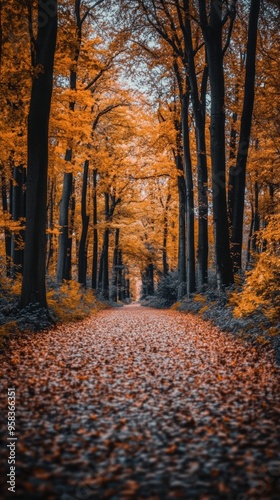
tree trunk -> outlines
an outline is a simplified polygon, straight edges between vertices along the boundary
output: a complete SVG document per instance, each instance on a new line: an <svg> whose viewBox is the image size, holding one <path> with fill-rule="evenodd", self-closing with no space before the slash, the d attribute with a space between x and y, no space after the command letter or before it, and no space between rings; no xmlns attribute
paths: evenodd
<svg viewBox="0 0 280 500"><path fill-rule="evenodd" d="M247 248L246 266L245 268L247 271L250 267L251 263L251 255L252 243L253 235L254 219L255 217L253 203L251 203L251 217L250 228L248 237Z"/></svg>
<svg viewBox="0 0 280 500"><path fill-rule="evenodd" d="M107 226L104 231L103 246L101 255L102 265L100 262L100 269L102 269L101 280L100 278L101 284L101 292L104 299L107 300L109 299L109 229ZM104 193L105 201L105 210L106 222L108 222L110 218L109 193Z"/></svg>
<svg viewBox="0 0 280 500"><path fill-rule="evenodd" d="M52 178L52 180L50 180L49 197L49 219L48 226L51 231L53 230L54 226L54 217L55 195L55 182ZM48 237L48 241L47 262L47 271L49 271L50 264L54 254L53 234L49 232Z"/></svg>
<svg viewBox="0 0 280 500"><path fill-rule="evenodd" d="M26 198L25 193L26 173L26 169L22 166L14 167L13 172L13 181L12 212L12 217L13 221L17 222L26 217ZM11 245L12 273L13 278L18 273L22 274L23 270L24 241L25 235L25 230L21 229L18 233L13 235ZM21 221L20 225L23 225L23 222Z"/></svg>
<svg viewBox="0 0 280 500"><path fill-rule="evenodd" d="M118 292L118 299L121 301L125 299L126 298L124 286L125 281L123 264L122 259L122 252L123 251L119 250L118 257L118 263L119 265L117 282Z"/></svg>
<svg viewBox="0 0 280 500"><path fill-rule="evenodd" d="M59 236L59 244L58 255L57 270L56 279L59 284L64 280L70 280L69 269L69 264L67 267L67 254L69 254L69 241L68 232L69 208L70 200L72 195L73 181L73 173L64 173L63 189L60 207L60 211L59 224L61 228L61 232ZM69 149L66 154L68 158L67 161L71 161L71 152Z"/></svg>
<svg viewBox="0 0 280 500"><path fill-rule="evenodd" d="M253 226L252 247L252 251L255 252L257 251L257 238L256 234L260 229L260 224L259 203L259 187L258 182L255 182L254 187L254 211Z"/></svg>
<svg viewBox="0 0 280 500"><path fill-rule="evenodd" d="M28 121L28 164L26 198L26 233L24 255L23 279L21 297L21 307L26 306L31 303L37 303L42 307L47 307L45 278L46 256L46 228L47 216L46 212L47 196L48 150L48 133L49 119L53 82L53 68L57 30L57 0L52 0L52 10L48 5L50 0L40 0L38 7L38 29L35 49L36 51L35 57L36 67L42 67L43 71L39 72L33 81ZM45 19L44 24L41 19Z"/></svg>
<svg viewBox="0 0 280 500"><path fill-rule="evenodd" d="M207 88L208 72L208 67L206 63L204 70L201 87L201 96L199 97L197 78L195 68L195 64L192 37L191 26L189 14L189 0L184 0L185 19L184 40L186 55L186 59L188 62L188 71L190 87L190 92L195 122L195 128L197 156L198 201L198 250L197 275L198 285L201 286L208 281L208 264L208 196L207 192L208 188L208 180L205 133L205 100Z"/></svg>
<svg viewBox="0 0 280 500"><path fill-rule="evenodd" d="M113 255L113 269L112 276L113 274L112 281L112 300L116 302L117 302L118 298L118 271L119 271L117 266L119 265L119 236L120 232L119 228L116 228L115 235L115 243Z"/></svg>
<svg viewBox="0 0 280 500"><path fill-rule="evenodd" d="M152 262L151 262L147 265L145 275L146 273L146 281L147 295L150 296L154 295L154 266Z"/></svg>
<svg viewBox="0 0 280 500"><path fill-rule="evenodd" d="M163 249L162 253L163 269L163 275L166 276L168 275L168 271L167 248L168 228L168 216L169 204L171 197L169 193L164 208L163 233Z"/></svg>
<svg viewBox="0 0 280 500"><path fill-rule="evenodd" d="M234 271L237 272L241 269L242 263L243 220L244 214L245 191L246 185L246 169L249 145L252 119L254 100L255 74L256 47L257 43L257 30L260 6L260 0L251 0L249 20L246 63L245 86L243 108L241 118L241 123L239 139L239 144L235 170L231 180L232 184L232 218L231 222L232 226L231 237L232 250Z"/></svg>
<svg viewBox="0 0 280 500"><path fill-rule="evenodd" d="M6 265L6 276L10 278L11 272L11 242L12 240L10 231L5 227L4 232L5 243ZM2 171L1 182L1 186L2 204L3 212L7 214L9 212L8 207L7 189L7 185L6 178L3 172Z"/></svg>
<svg viewBox="0 0 280 500"><path fill-rule="evenodd" d="M88 176L89 162L87 159L84 163L83 181L82 190L81 212L82 218L82 230L78 254L78 282L86 288L87 264L87 237L89 222L89 217L87 214L87 188Z"/></svg>
<svg viewBox="0 0 280 500"><path fill-rule="evenodd" d="M179 231L178 254L178 300L182 299L186 292L186 229L185 225L186 221L186 190L184 177L180 174L177 179L178 183L179 205ZM177 162L181 163L182 159L177 157Z"/></svg>
<svg viewBox="0 0 280 500"><path fill-rule="evenodd" d="M98 238L97 221L98 223L97 214L97 169L94 169L93 172L93 250L92 273L92 289L95 290L97 289L97 281L98 261Z"/></svg>
<svg viewBox="0 0 280 500"><path fill-rule="evenodd" d="M207 54L211 95L211 121L210 128L211 148L212 170L212 187L213 209L215 249L217 284L219 289L222 286L227 286L233 283L233 272L230 251L226 196L225 173L226 166L225 155L225 109L224 86L223 54L222 41L222 5L212 0L210 10L210 23L207 24L204 0L199 0L200 16Z"/></svg>
<svg viewBox="0 0 280 500"><path fill-rule="evenodd" d="M182 97L181 105L182 119L182 129L183 151L183 161L186 186L187 221L187 292L188 296L195 291L195 256L194 233L194 200L193 185L192 166L190 149L189 126L188 122L189 118L188 114L189 112L189 93L187 90Z"/></svg>
<svg viewBox="0 0 280 500"><path fill-rule="evenodd" d="M74 220L75 203L74 198L73 173L69 172L70 173L64 173L63 188L60 210L60 224L62 231L59 240L58 265L57 270L57 282L60 283L64 280L71 280L72 249L72 239ZM82 21L80 13L81 0L75 0L75 15L76 27L74 51L73 64L73 69L70 70L70 91L76 91L77 87L77 68L80 52L82 37ZM72 148L66 149L65 161L70 162L72 161ZM70 111L74 112L75 108L75 100L72 100L69 104Z"/></svg>

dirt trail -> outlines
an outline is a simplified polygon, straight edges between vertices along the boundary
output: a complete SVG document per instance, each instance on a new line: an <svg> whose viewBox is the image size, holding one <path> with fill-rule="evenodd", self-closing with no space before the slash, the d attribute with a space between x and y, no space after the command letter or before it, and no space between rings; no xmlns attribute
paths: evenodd
<svg viewBox="0 0 280 500"><path fill-rule="evenodd" d="M73 499L160 499L182 498L187 500L228 499L240 500L267 499L280 500L280 450L279 368L275 368L269 354L262 356L239 340L220 332L199 318L170 311L158 311L135 306L100 312L93 318L74 325L12 341L9 356L1 359L0 372L3 387L0 400L2 440L1 462L7 464L7 387L16 387L16 494L11 494L12 498ZM7 465L1 475L3 498L7 498Z"/></svg>

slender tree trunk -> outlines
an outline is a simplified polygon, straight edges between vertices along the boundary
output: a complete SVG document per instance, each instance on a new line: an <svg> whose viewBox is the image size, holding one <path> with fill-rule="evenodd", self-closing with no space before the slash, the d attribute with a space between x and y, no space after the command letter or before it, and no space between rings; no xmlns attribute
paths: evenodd
<svg viewBox="0 0 280 500"><path fill-rule="evenodd" d="M241 269L242 263L243 220L244 214L245 193L246 183L246 169L249 145L252 119L254 100L255 74L256 47L257 43L257 30L260 6L260 0L251 0L249 20L246 63L245 84L244 98L239 139L239 144L235 170L231 180L232 184L232 218L231 222L232 226L231 237L232 250L234 271L237 272Z"/></svg>
<svg viewBox="0 0 280 500"><path fill-rule="evenodd" d="M179 207L179 234L178 257L178 300L182 299L186 292L186 229L185 225L186 217L186 210L185 212L186 204L186 190L184 177L180 174L177 179L178 181ZM181 159L177 158L177 161L181 161Z"/></svg>
<svg viewBox="0 0 280 500"><path fill-rule="evenodd" d="M120 301L124 300L126 297L125 298L124 281L125 281L124 276L124 272L122 258L122 254L121 250L119 250L118 255L118 263L119 265L117 281L118 293L118 297Z"/></svg>
<svg viewBox="0 0 280 500"><path fill-rule="evenodd" d="M6 276L10 278L11 272L11 242L12 240L10 231L5 227L4 232L5 244L6 266ZM3 172L2 171L1 182L1 186L2 204L3 212L7 214L9 211L8 207L7 190L7 185L6 178Z"/></svg>
<svg viewBox="0 0 280 500"><path fill-rule="evenodd" d="M116 228L115 233L115 243L113 255L113 269L112 276L113 274L112 281L112 298L116 303L118 299L118 280L119 270L117 266L119 265L119 238L120 232L119 228Z"/></svg>
<svg viewBox="0 0 280 500"><path fill-rule="evenodd" d="M201 90L201 96L199 97L197 78L196 73L192 37L191 26L189 14L189 0L184 0L185 21L184 32L186 58L188 62L188 71L190 87L190 92L195 122L195 127L197 158L198 199L198 249L197 254L198 258L197 267L197 274L198 286L201 286L207 282L208 278L208 195L208 176L206 150L205 127L205 101L207 88L208 72L208 64L205 65L202 81Z"/></svg>
<svg viewBox="0 0 280 500"><path fill-rule="evenodd" d="M54 217L55 195L55 181L51 179L50 183L49 194L49 221L48 226L51 231L53 230L54 226ZM48 237L48 242L47 261L47 265L46 265L48 272L49 270L50 264L54 254L53 234L49 232Z"/></svg>
<svg viewBox="0 0 280 500"><path fill-rule="evenodd" d="M64 279L71 280L72 278L72 264L73 242L73 238L75 219L75 209L76 205L75 196L75 184L74 179L73 177L71 189L71 193L69 209L69 222L67 250L66 263L66 276L68 276ZM78 255L78 243L76 246L76 255Z"/></svg>
<svg viewBox="0 0 280 500"><path fill-rule="evenodd" d="M93 250L92 273L92 289L95 290L97 289L97 281L98 261L98 235L97 224L98 220L97 211L97 169L94 169L93 172Z"/></svg>
<svg viewBox="0 0 280 500"><path fill-rule="evenodd" d="M13 188L12 205L12 217L13 221L18 222L25 217L26 213L25 207L26 203L25 189L26 177L26 169L22 166L14 167L13 172L13 183L12 190ZM13 278L17 273L22 274L23 270L24 241L25 235L25 230L21 229L18 233L13 235L11 245L12 271ZM20 224L22 227L23 223L21 220Z"/></svg>
<svg viewBox="0 0 280 500"><path fill-rule="evenodd" d="M87 264L87 238L89 223L89 215L87 215L87 190L88 176L89 162L87 159L84 163L83 181L82 190L81 212L82 218L82 230L78 254L78 282L82 284L86 288Z"/></svg>
<svg viewBox="0 0 280 500"><path fill-rule="evenodd" d="M210 20L208 25L207 20L204 0L199 0L200 16L207 54L211 95L211 123L210 127L211 147L212 171L212 188L214 231L217 284L219 288L233 283L233 273L229 239L229 232L227 212L225 173L226 169L225 150L225 103L224 80L222 39L222 5L212 0L210 10Z"/></svg>
<svg viewBox="0 0 280 500"><path fill-rule="evenodd" d="M146 273L146 279L147 295L150 296L154 295L154 266L152 262L151 262L147 264L145 275Z"/></svg>
<svg viewBox="0 0 280 500"><path fill-rule="evenodd" d="M162 253L163 269L163 275L166 276L168 275L168 270L169 270L168 266L167 253L167 248L168 228L168 216L169 204L171 197L170 193L168 195L164 209L163 231L163 249Z"/></svg>
<svg viewBox="0 0 280 500"><path fill-rule="evenodd" d="M195 280L195 255L194 232L194 200L193 185L192 166L190 149L189 126L188 122L189 118L188 116L189 110L189 92L187 91L182 97L181 106L182 104L182 129L183 151L183 161L186 186L187 214L187 292L188 296L194 292L196 287Z"/></svg>
<svg viewBox="0 0 280 500"><path fill-rule="evenodd" d="M30 106L28 120L28 162L26 204L26 233L24 257L23 279L21 297L21 307L26 306L30 303L37 303L42 307L47 307L45 278L46 258L46 229L47 215L46 211L47 199L48 148L48 130L53 81L53 68L57 29L57 1L53 0L51 11L48 6L49 0L40 0L38 7L38 27L35 59L36 67L42 67L43 71L38 73L34 78L32 86ZM42 17L46 20L43 24Z"/></svg>
<svg viewBox="0 0 280 500"><path fill-rule="evenodd" d="M60 207L60 211L59 224L61 228L61 232L59 236L59 245L58 254L57 271L56 278L58 283L60 283L64 280L69 280L70 278L67 266L67 254L69 254L69 243L68 230L69 210L70 200L72 195L73 179L73 173L64 173L63 189ZM69 149L67 152L68 158L69 162L71 157L71 152Z"/></svg>
<svg viewBox="0 0 280 500"><path fill-rule="evenodd" d="M235 172L236 152L237 131L236 128L237 117L237 113L234 112L232 116L232 120L230 136L230 150L229 155L230 163L229 170L228 193L228 208L229 220L232 221L233 205L233 185ZM232 225L230 225L230 240L232 237Z"/></svg>
<svg viewBox="0 0 280 500"><path fill-rule="evenodd" d="M255 182L254 187L254 211L253 226L252 247L252 251L255 252L257 251L257 239L256 234L260 229L260 224L259 203L259 187L258 182Z"/></svg>
<svg viewBox="0 0 280 500"><path fill-rule="evenodd" d="M102 295L105 300L109 300L109 229L107 226L104 231L103 243L103 247L101 256L102 260ZM109 194L105 192L104 196L105 200L105 206L106 222L109 222L110 217ZM101 268L101 263L100 266Z"/></svg>
<svg viewBox="0 0 280 500"><path fill-rule="evenodd" d="M250 228L248 237L247 248L246 269L247 271L250 267L251 261L251 255L252 243L253 235L254 219L255 217L253 203L251 203L251 217Z"/></svg>
<svg viewBox="0 0 280 500"><path fill-rule="evenodd" d="M64 280L71 280L72 246L73 223L75 206L74 196L73 173L69 172L64 174L63 185L63 190L60 209L60 218L61 234L59 238L58 267L57 265L57 282L60 283ZM77 87L77 69L80 53L82 37L82 22L80 10L81 4L81 0L75 0L75 15L76 29L74 46L73 69L70 70L70 91L76 91ZM66 149L65 161L71 162L73 153L72 148ZM72 100L69 104L70 111L74 112L75 108L75 100Z"/></svg>

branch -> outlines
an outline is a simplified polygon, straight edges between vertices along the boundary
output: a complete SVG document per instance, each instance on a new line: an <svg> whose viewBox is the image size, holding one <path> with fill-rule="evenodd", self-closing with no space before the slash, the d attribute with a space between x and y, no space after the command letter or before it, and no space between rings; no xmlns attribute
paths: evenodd
<svg viewBox="0 0 280 500"><path fill-rule="evenodd" d="M147 19L150 24L165 41L173 48L174 52L180 56L181 58L185 57L179 41L179 46L175 44L176 39L170 38L169 34L165 30L160 22L158 17L156 13L152 14L153 18L153 21L152 19L149 11L145 5L144 1L140 1Z"/></svg>
<svg viewBox="0 0 280 500"><path fill-rule="evenodd" d="M230 44L231 34L232 34L233 26L236 15L236 4L237 0L233 0L230 9L227 14L225 18L225 23L229 16L230 18L230 24L228 30L226 42L222 52L223 56L224 56Z"/></svg>
<svg viewBox="0 0 280 500"><path fill-rule="evenodd" d="M122 103L114 104L110 105L99 112L95 118L93 122L92 129L93 132L96 128L100 119L102 116L119 107L125 106L129 106L129 104L124 102Z"/></svg>
<svg viewBox="0 0 280 500"><path fill-rule="evenodd" d="M81 20L81 27L82 25L92 10L104 1L105 0L98 0L94 5L87 9L87 10L83 16Z"/></svg>

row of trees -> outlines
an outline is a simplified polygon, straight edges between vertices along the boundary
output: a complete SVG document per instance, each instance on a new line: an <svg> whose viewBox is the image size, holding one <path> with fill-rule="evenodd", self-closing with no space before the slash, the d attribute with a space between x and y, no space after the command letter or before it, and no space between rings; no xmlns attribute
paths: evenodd
<svg viewBox="0 0 280 500"><path fill-rule="evenodd" d="M249 235L246 261L249 266L258 247L254 234L265 221L264 214L277 210L280 180L276 170L278 122L276 104L272 114L267 111L267 102L280 90L276 74L278 9L271 2L260 9L260 1L233 2L174 0L136 0L112 4L102 1L62 0L21 1L12 0L9 4L0 2L1 131L2 145L0 156L1 172L3 237L2 254L6 272L12 279L23 273L21 306L36 302L46 308L46 271L58 283L75 278L84 286L90 286L105 298L124 299L129 295L129 279L141 274L145 293L153 293L155 276L166 276L170 270L178 270L178 299L208 282L208 267L214 265L218 288L233 283L234 275L242 271L243 234Z"/></svg>

